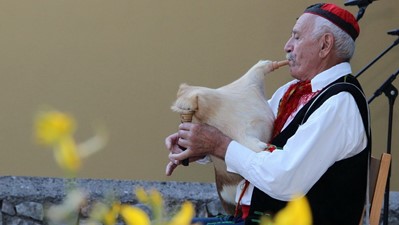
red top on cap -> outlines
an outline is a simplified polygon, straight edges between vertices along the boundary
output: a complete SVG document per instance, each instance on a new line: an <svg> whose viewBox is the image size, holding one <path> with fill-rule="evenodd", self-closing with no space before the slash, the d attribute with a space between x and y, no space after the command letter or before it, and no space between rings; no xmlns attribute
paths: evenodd
<svg viewBox="0 0 399 225"><path fill-rule="evenodd" d="M348 11L334 4L326 3L319 3L314 5L309 6L303 13L309 13L317 15L322 17L328 20L336 25L350 35L354 41L358 37L360 30L359 26L355 17Z"/></svg>

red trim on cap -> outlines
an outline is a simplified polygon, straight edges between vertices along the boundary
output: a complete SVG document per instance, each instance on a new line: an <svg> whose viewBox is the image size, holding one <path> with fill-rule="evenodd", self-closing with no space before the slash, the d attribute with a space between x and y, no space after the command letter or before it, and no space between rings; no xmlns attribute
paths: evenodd
<svg viewBox="0 0 399 225"><path fill-rule="evenodd" d="M343 30L350 35L353 40L354 40L358 37L360 29L358 24L355 18L350 12L335 5L333 4L319 3L310 6L303 12L306 13L310 13L324 18L328 20Z"/></svg>
<svg viewBox="0 0 399 225"><path fill-rule="evenodd" d="M340 8L333 4L327 3L320 7L324 10L326 10L338 16L348 23L352 24L352 25L359 34L360 30L360 29L355 17L352 14L347 11Z"/></svg>

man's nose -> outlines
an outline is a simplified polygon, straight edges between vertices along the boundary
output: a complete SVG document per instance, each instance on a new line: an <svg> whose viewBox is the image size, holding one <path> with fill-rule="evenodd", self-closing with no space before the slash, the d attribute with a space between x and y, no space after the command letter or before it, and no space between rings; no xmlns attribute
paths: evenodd
<svg viewBox="0 0 399 225"><path fill-rule="evenodd" d="M287 53L288 53L292 52L293 48L292 43L291 45L290 40L288 40L284 47L284 51Z"/></svg>

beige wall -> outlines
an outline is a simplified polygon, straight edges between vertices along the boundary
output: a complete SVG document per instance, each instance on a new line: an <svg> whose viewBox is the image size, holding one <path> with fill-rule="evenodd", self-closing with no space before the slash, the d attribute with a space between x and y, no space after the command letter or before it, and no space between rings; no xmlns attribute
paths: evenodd
<svg viewBox="0 0 399 225"><path fill-rule="evenodd" d="M57 176L63 175L54 163L51 153L34 145L31 138L32 116L41 105L49 105L74 114L79 122L78 139L82 140L92 135L92 122L99 121L105 123L111 135L109 144L104 151L88 159L80 173L80 177L153 180L213 181L213 170L211 166L192 165L187 168L179 168L172 177L166 177L163 170L168 160L163 142L166 136L177 129L179 118L169 108L174 99L179 84L183 82L210 87L219 87L236 79L260 59L284 59L283 47L297 18L305 7L316 2L301 0L244 1L240 0L187 0L151 1L121 0L115 1L95 0L51 0L23 1L0 1L0 107L0 175ZM398 28L399 7L396 0L381 0L370 5L361 21L361 34L357 42L357 52L352 62L354 73L361 69L394 41L396 37L387 35L386 31ZM395 48L359 78L367 95L371 96L387 77L398 69L399 49ZM386 98L383 94L371 104L372 116L374 154L378 155L386 149L388 111ZM395 106L392 149L393 161L392 188L399 190L399 153L398 106ZM275 72L266 79L268 95L291 78L285 68ZM356 15L358 8L353 6L347 8ZM343 6L344 0L333 2ZM398 87L399 81L393 83Z"/></svg>

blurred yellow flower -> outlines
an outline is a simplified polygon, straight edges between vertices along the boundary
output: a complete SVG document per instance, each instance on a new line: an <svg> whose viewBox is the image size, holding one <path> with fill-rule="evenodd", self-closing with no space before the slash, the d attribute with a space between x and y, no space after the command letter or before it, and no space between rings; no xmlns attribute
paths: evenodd
<svg viewBox="0 0 399 225"><path fill-rule="evenodd" d="M84 142L77 144L73 137L73 134L76 128L76 124L74 118L68 114L53 110L43 111L37 114L34 121L35 129L35 137L38 142L53 149L54 151L54 156L59 166L70 175L74 176L80 168L82 163L82 158L87 157L98 151L105 146L107 139L106 133L104 129L98 129L97 134Z"/></svg>
<svg viewBox="0 0 399 225"><path fill-rule="evenodd" d="M119 215L119 214L121 207L120 203L118 202L114 202L116 203L113 203L110 209L104 216L104 224L107 225L112 225L116 224L116 221Z"/></svg>
<svg viewBox="0 0 399 225"><path fill-rule="evenodd" d="M109 212L110 209L109 206L102 202L95 202L93 205L89 215L88 222L88 224L86 225L98 225L99 222L103 222L104 220L105 215Z"/></svg>
<svg viewBox="0 0 399 225"><path fill-rule="evenodd" d="M74 175L80 169L83 158L87 157L96 152L105 146L107 139L107 134L104 129L97 129L97 134L83 142L77 143L73 137L76 128L76 124L74 118L67 114L54 110L41 112L37 115L34 122L35 127L35 137L38 142L53 149L55 159L59 166L70 175ZM140 208L128 205L123 205L118 201L112 200L110 204L99 202L95 203L89 216L87 223L91 225L97 224L114 225L118 222L118 218L122 218L127 225L151 225L151 221L148 214ZM150 206L152 212L154 225L190 225L195 212L194 207L190 202L183 203L179 212L168 222L163 216L163 198L159 190L153 189L148 193L142 188L137 188L135 192L137 199L142 203ZM60 205L56 205L49 208L47 216L50 220L56 224L76 224L80 208L86 203L86 197L84 193L71 186L71 190L64 202Z"/></svg>
<svg viewBox="0 0 399 225"><path fill-rule="evenodd" d="M36 138L40 143L48 146L52 146L58 142L66 136L71 136L75 129L75 122L73 118L67 114L56 111L47 111L39 113L36 117L35 122Z"/></svg>
<svg viewBox="0 0 399 225"><path fill-rule="evenodd" d="M150 197L152 204L156 207L162 207L163 205L163 198L161 194L158 190L154 189L152 189L150 193Z"/></svg>
<svg viewBox="0 0 399 225"><path fill-rule="evenodd" d="M171 220L168 224L169 225L190 225L191 223L191 221L195 213L194 207L192 203L188 202L184 202L182 205L181 209Z"/></svg>
<svg viewBox="0 0 399 225"><path fill-rule="evenodd" d="M135 192L136 196L139 202L140 201L141 203L148 204L149 202L149 198L145 190L143 189L145 188L140 187L135 190Z"/></svg>
<svg viewBox="0 0 399 225"><path fill-rule="evenodd" d="M81 159L77 151L76 145L74 139L68 136L69 137L65 137L60 140L58 146L56 146L56 150L54 153L55 158L59 166L66 171L74 173L78 171L80 169L81 165Z"/></svg>
<svg viewBox="0 0 399 225"><path fill-rule="evenodd" d="M126 205L122 205L121 208L120 213L127 225L149 225L151 224L150 220L148 216L143 210L139 208Z"/></svg>
<svg viewBox="0 0 399 225"><path fill-rule="evenodd" d="M311 225L312 223L312 218L310 206L306 198L307 197L297 197L299 198L295 198L287 204L287 206L276 214L273 225Z"/></svg>
<svg viewBox="0 0 399 225"><path fill-rule="evenodd" d="M154 189L152 189L149 196L150 196L150 204L153 210L154 218L156 220L161 220L163 212L163 198L161 194L158 190Z"/></svg>
<svg viewBox="0 0 399 225"><path fill-rule="evenodd" d="M152 208L154 220L158 221L162 220L163 206L163 198L161 194L158 190L154 189L151 190L149 194L141 187L140 187L135 190L135 193L137 198L141 203L149 205Z"/></svg>

